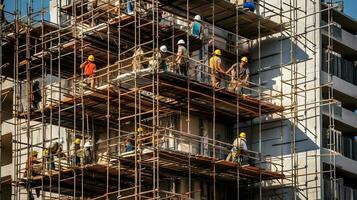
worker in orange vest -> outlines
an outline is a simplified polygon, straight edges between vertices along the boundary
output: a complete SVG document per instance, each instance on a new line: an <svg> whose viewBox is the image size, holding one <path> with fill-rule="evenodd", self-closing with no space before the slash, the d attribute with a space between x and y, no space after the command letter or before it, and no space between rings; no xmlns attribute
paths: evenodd
<svg viewBox="0 0 357 200"><path fill-rule="evenodd" d="M81 69L84 69L84 74L88 79L90 83L91 88L94 88L95 84L95 78L96 64L95 66L94 60L95 60L93 55L89 55L87 60L83 63L80 66Z"/></svg>

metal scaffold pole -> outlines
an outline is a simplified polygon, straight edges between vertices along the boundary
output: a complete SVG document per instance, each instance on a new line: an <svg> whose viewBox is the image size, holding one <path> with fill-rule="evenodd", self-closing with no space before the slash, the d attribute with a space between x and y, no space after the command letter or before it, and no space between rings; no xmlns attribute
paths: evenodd
<svg viewBox="0 0 357 200"><path fill-rule="evenodd" d="M16 0L14 11L13 28L4 24L4 19L0 17L0 35L4 38L0 42L0 113L4 111L4 80L12 79L13 85L12 127L13 153L13 199L31 199L32 193L40 191L41 199L239 199L285 198L288 192L294 200L302 197L318 199L323 177L329 173L332 192L337 199L334 118L334 99L331 68L333 9L328 7L328 84L319 83L319 22L319 2L291 0L267 1L255 2L253 10L240 1L212 0L188 0L176 1L154 0L53 0L49 6L46 1ZM322 118L319 113L323 106L329 106L329 144L334 151L324 154L329 156L329 171L322 166L322 153L319 148L300 153L300 144L310 140L319 147ZM42 96L37 110L34 100L34 83L40 82L39 91ZM3 57L8 46L13 47L11 71L5 66L9 59ZM328 99L321 99L320 95L324 87L328 87ZM0 137L0 161L3 157L2 137ZM22 2L27 2L26 13L21 13ZM221 70L217 68L214 60L218 57ZM0 136L4 135L4 128L0 126ZM317 69L309 70L312 64ZM55 18L57 23L48 21ZM37 172L36 164L41 164ZM39 154L31 155L36 150ZM4 120L1 114L0 123Z"/></svg>

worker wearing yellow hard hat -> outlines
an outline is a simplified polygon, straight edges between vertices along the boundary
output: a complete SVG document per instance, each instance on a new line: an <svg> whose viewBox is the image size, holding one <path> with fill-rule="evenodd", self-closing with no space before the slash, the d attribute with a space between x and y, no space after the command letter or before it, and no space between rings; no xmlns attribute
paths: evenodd
<svg viewBox="0 0 357 200"><path fill-rule="evenodd" d="M38 154L39 153L35 150L32 151L32 156L37 156Z"/></svg>
<svg viewBox="0 0 357 200"><path fill-rule="evenodd" d="M227 161L231 161L240 163L241 164L245 159L244 155L245 151L247 151L246 137L247 137L245 132L241 132L238 137L234 140L231 150L226 159Z"/></svg>
<svg viewBox="0 0 357 200"><path fill-rule="evenodd" d="M142 133L144 131L142 127L138 127L140 128L137 128L137 132L140 133Z"/></svg>
<svg viewBox="0 0 357 200"><path fill-rule="evenodd" d="M221 56L222 54L221 55L221 50L220 49L216 49L214 52L215 55Z"/></svg>
<svg viewBox="0 0 357 200"><path fill-rule="evenodd" d="M216 49L214 52L214 55L210 58L209 63L211 78L211 82L213 87L218 87L220 83L221 79L223 79L223 73L225 73L221 64L222 64L221 58L220 57L222 54L220 49Z"/></svg>
<svg viewBox="0 0 357 200"><path fill-rule="evenodd" d="M81 146L81 139L79 138L75 138L73 142L72 151L71 159L71 163L73 167L77 166L81 163L80 160L80 156L78 156L82 153L80 152Z"/></svg>
<svg viewBox="0 0 357 200"><path fill-rule="evenodd" d="M248 83L250 76L250 71L247 65L248 63L248 58L245 56L240 59L239 67L237 63L232 65L227 71L226 73L231 77L231 80L228 87L229 90L234 92L239 91L239 93L243 93L243 89L242 86L246 86L250 85Z"/></svg>
<svg viewBox="0 0 357 200"><path fill-rule="evenodd" d="M28 156L26 163L26 167L24 176L36 176L40 174L42 170L42 164L40 160L39 161L37 157L38 155L38 151L34 150L32 150Z"/></svg>
<svg viewBox="0 0 357 200"><path fill-rule="evenodd" d="M79 145L81 143L81 139L80 138L76 138L74 142L75 144Z"/></svg>
<svg viewBox="0 0 357 200"><path fill-rule="evenodd" d="M244 56L244 57L241 58L241 61L247 63L248 63L248 58Z"/></svg>
<svg viewBox="0 0 357 200"><path fill-rule="evenodd" d="M91 88L94 88L95 84L95 80L94 78L95 76L96 66L94 62L95 61L95 57L93 55L89 55L86 61L81 64L80 67L80 68L84 70L84 74L87 78L87 79L90 83Z"/></svg>
<svg viewBox="0 0 357 200"><path fill-rule="evenodd" d="M93 55L89 55L88 58L88 59L90 62L94 62L95 59Z"/></svg>
<svg viewBox="0 0 357 200"><path fill-rule="evenodd" d="M240 138L246 140L246 133L245 132L241 132L239 136Z"/></svg>

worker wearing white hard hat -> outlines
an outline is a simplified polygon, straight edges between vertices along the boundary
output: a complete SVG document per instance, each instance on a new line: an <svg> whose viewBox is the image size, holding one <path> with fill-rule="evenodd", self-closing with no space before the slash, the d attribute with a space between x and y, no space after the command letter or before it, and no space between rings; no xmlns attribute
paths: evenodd
<svg viewBox="0 0 357 200"><path fill-rule="evenodd" d="M200 15L196 15L194 18L194 20L200 21L201 20L201 16Z"/></svg>
<svg viewBox="0 0 357 200"><path fill-rule="evenodd" d="M160 48L160 51L164 53L166 53L168 50L166 45L162 45Z"/></svg>
<svg viewBox="0 0 357 200"><path fill-rule="evenodd" d="M95 17L93 17L97 15L96 9L98 5L98 4L97 0L88 0L87 7L88 12L91 13L92 17L91 18L91 26L94 26L99 24L99 18Z"/></svg>
<svg viewBox="0 0 357 200"><path fill-rule="evenodd" d="M175 69L176 73L178 73L185 76L187 75L187 56L188 58L187 50L185 46L186 44L184 40L182 39L181 39L177 42L178 48L178 50L175 61L176 65Z"/></svg>
<svg viewBox="0 0 357 200"><path fill-rule="evenodd" d="M159 58L159 69L163 71L166 71L168 68L168 62L169 64L168 55L168 49L166 45L162 45L161 47L160 45L160 50L158 60Z"/></svg>
<svg viewBox="0 0 357 200"><path fill-rule="evenodd" d="M84 145L85 148L89 148L93 146L92 145L90 141L86 141Z"/></svg>
<svg viewBox="0 0 357 200"><path fill-rule="evenodd" d="M191 35L199 39L202 39L203 37L203 32L204 28L201 22L201 17L200 15L196 15L194 18L194 20L190 25Z"/></svg>
<svg viewBox="0 0 357 200"><path fill-rule="evenodd" d="M182 39L180 39L177 43L177 45L185 45L185 41Z"/></svg>

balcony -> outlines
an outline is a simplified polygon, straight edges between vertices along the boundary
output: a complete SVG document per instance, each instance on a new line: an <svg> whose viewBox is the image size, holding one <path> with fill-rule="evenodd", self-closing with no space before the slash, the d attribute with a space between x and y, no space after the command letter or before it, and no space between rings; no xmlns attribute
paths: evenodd
<svg viewBox="0 0 357 200"><path fill-rule="evenodd" d="M357 174L357 170L356 165L357 165L357 161L346 157L338 152L331 150L327 148L321 148L321 154L326 156L321 156L321 162L324 163L334 165L334 164L339 168L350 173ZM333 158L335 152L335 161Z"/></svg>
<svg viewBox="0 0 357 200"><path fill-rule="evenodd" d="M329 180L328 178L324 178L324 199L329 200L335 199L348 200L357 199L357 190L351 187L344 185L344 179L337 179L336 182L336 187L333 186L334 182ZM333 191L335 191L335 189L333 188L336 188L336 193L334 196Z"/></svg>
<svg viewBox="0 0 357 200"><path fill-rule="evenodd" d="M335 126L338 127L339 130L346 132L350 132L355 129L357 129L357 114L356 114L353 112L336 104L334 104L332 105L334 116L335 122ZM325 117L324 121L328 120L329 119L325 119L330 115L328 106L323 106L322 110L322 114L326 116Z"/></svg>
<svg viewBox="0 0 357 200"><path fill-rule="evenodd" d="M334 95L335 98L338 94L338 96L342 96L341 97L340 101L344 102L352 99L350 98L352 97L357 98L357 82L356 84L352 83L355 81L348 81L339 77L335 75L332 76L333 87L336 92ZM323 71L321 73L321 84L327 84L328 82L328 73ZM340 93L343 93L343 95L340 95Z"/></svg>
<svg viewBox="0 0 357 200"><path fill-rule="evenodd" d="M333 50L347 57L355 57L357 54L357 37L353 34L337 26L333 25L331 25L330 35L333 41ZM328 46L328 39L329 33L328 28L326 25L325 27L321 29L322 37L323 35L322 39L324 46ZM323 26L327 24L326 22L322 21L321 24Z"/></svg>
<svg viewBox="0 0 357 200"><path fill-rule="evenodd" d="M342 12L335 8L336 9L328 9L328 4L324 3L321 3L321 9L325 10L321 13L321 16L322 20L326 21L328 20L329 12L328 10L330 10L334 21L341 25L342 28L353 34L357 34L357 21L352 17ZM330 0L325 0L325 2L330 2Z"/></svg>
<svg viewBox="0 0 357 200"><path fill-rule="evenodd" d="M323 129L322 142L323 147L334 151L339 153L345 157L357 161L357 140L351 138L345 135L341 132L336 130L329 134L329 130L325 129ZM333 144L335 145L330 145Z"/></svg>

